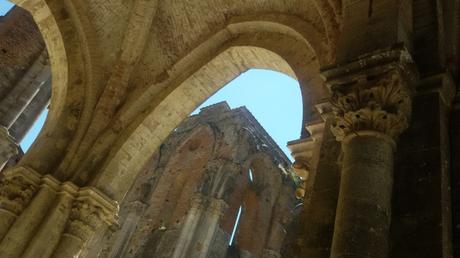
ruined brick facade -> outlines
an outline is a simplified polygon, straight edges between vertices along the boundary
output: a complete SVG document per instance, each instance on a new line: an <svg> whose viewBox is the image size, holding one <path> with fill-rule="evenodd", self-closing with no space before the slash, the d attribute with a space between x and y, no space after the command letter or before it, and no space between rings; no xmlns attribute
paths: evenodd
<svg viewBox="0 0 460 258"><path fill-rule="evenodd" d="M87 257L253 257L279 257L288 224L292 220L296 206L300 201L295 198L296 182L295 176L290 170L290 161L247 109L243 107L231 110L225 101L202 109L199 114L189 117L175 129L152 157L150 162L139 176L121 206L120 223L119 227L110 231L87 251ZM229 246L239 207L242 207L240 222L232 246Z"/></svg>

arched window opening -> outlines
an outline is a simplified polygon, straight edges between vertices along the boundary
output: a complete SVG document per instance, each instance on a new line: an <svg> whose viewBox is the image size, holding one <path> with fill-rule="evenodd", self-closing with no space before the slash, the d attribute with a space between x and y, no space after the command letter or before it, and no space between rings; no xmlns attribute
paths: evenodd
<svg viewBox="0 0 460 258"><path fill-rule="evenodd" d="M250 182L253 183L254 181L254 177L253 172L251 168L249 168L248 173L248 177Z"/></svg>
<svg viewBox="0 0 460 258"><path fill-rule="evenodd" d="M236 235L240 220L243 208L241 205L238 210L238 211L232 231L229 242L229 244L227 245L231 246L235 244L235 235Z"/></svg>

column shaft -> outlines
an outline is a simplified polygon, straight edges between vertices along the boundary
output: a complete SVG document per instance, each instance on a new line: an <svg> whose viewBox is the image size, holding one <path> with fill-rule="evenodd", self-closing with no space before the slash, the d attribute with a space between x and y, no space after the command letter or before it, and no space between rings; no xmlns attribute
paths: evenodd
<svg viewBox="0 0 460 258"><path fill-rule="evenodd" d="M37 93L45 81L49 80L50 74L50 66L48 62L48 55L45 49L22 78L14 87L10 93L0 102L0 125L10 128L23 111L29 104Z"/></svg>
<svg viewBox="0 0 460 258"><path fill-rule="evenodd" d="M60 192L57 197L54 204L45 218L40 228L34 236L33 240L29 244L27 250L23 253L22 258L50 257L59 241L63 230L70 212L75 191L73 186L68 186L69 190Z"/></svg>
<svg viewBox="0 0 460 258"><path fill-rule="evenodd" d="M86 187L79 190L77 198L73 201L68 220L65 228L58 244L51 257L56 258L78 257L87 243L91 239L97 234L104 231L106 226L109 226L115 224L118 218L116 214L118 207L117 203L112 201L95 189L91 187Z"/></svg>
<svg viewBox="0 0 460 258"><path fill-rule="evenodd" d="M172 257L179 258L188 257L187 252L191 244L193 235L198 224L201 214L203 210L203 196L197 196L192 199L192 204L184 223L180 233L178 241L176 243L175 249Z"/></svg>
<svg viewBox="0 0 460 258"><path fill-rule="evenodd" d="M50 101L51 93L51 77L40 89L33 99L16 120L13 125L9 129L10 134L17 142L21 142L22 140L33 125L42 112L46 109Z"/></svg>
<svg viewBox="0 0 460 258"><path fill-rule="evenodd" d="M337 140L342 142L343 155L339 194L331 253L331 258L343 258L347 257L360 258L370 257L375 258L389 258L389 232L391 217L391 207L393 180L394 152L396 148L396 140L408 127L411 116L413 87L416 76L410 54L404 49L384 50L369 54L356 61L322 72L332 91L331 101L334 107L334 122L331 129Z"/></svg>
<svg viewBox="0 0 460 258"><path fill-rule="evenodd" d="M117 203L113 201L92 187L79 188L70 182L61 183L50 175L43 176L30 169L22 167L16 167L6 171L4 175L0 180L0 212L9 216L0 216L0 257L16 258L23 257L29 258L36 257L46 258L53 257L66 258L77 257L89 239L93 237L103 225L112 225L116 223L118 207Z"/></svg>
<svg viewBox="0 0 460 258"><path fill-rule="evenodd" d="M0 244L0 257L7 257L12 258L21 257L22 253L26 251L27 243L34 237L35 231L39 228L42 221L53 202L55 197L55 192L50 185L45 183L41 187L37 194L33 199L30 204L15 221L8 233L2 240Z"/></svg>
<svg viewBox="0 0 460 258"><path fill-rule="evenodd" d="M393 164L393 147L392 139L383 135L369 135L361 136L351 135L344 140L342 147L344 155L339 197L334 232L334 241L332 246L331 257L337 258L352 257L371 257L375 258L382 257L388 257L388 236L390 224ZM361 131L356 133L360 135Z"/></svg>
<svg viewBox="0 0 460 258"><path fill-rule="evenodd" d="M209 198L201 219L200 220L199 227L193 237L194 246L190 249L188 253L188 257L194 257L205 258L207 257L211 247L211 244L215 236L215 234L219 226L219 222L222 215L227 206L225 202L222 200L210 197L212 198Z"/></svg>

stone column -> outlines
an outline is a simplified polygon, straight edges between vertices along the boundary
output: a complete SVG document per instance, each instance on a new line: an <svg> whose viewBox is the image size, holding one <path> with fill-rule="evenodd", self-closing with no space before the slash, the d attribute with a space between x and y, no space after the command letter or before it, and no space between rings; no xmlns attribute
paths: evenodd
<svg viewBox="0 0 460 258"><path fill-rule="evenodd" d="M223 214L227 207L227 205L224 200L211 197L208 197L206 201L203 214L196 234L193 236L195 245L194 244L194 248L191 248L186 257L196 257L205 258L207 257L211 247L211 244L219 227L219 222Z"/></svg>
<svg viewBox="0 0 460 258"><path fill-rule="evenodd" d="M408 70L406 53L401 51L394 56L390 53L380 53L372 55L344 67L325 72L332 91L332 103L335 109L334 122L331 129L335 136L342 144L343 156L339 194L331 253L331 257L336 258L351 257L356 258L363 257L384 258L389 257L389 232L391 216L391 203L393 179L393 155L396 147L395 140L408 126L411 108L410 74Z"/></svg>
<svg viewBox="0 0 460 258"><path fill-rule="evenodd" d="M19 117L35 96L44 83L49 80L51 75L50 66L48 58L47 50L45 49L20 80L0 103L0 125L10 128L16 120Z"/></svg>
<svg viewBox="0 0 460 258"><path fill-rule="evenodd" d="M22 140L34 124L39 116L46 109L50 102L51 94L51 77L40 89L33 99L20 115L9 129L11 135L17 142L21 142Z"/></svg>
<svg viewBox="0 0 460 258"><path fill-rule="evenodd" d="M18 167L11 169L8 173L4 175L4 179L0 181L0 243L5 235L6 235L9 229L16 219L28 205L38 189L38 186L40 182L40 175L33 171L22 167Z"/></svg>
<svg viewBox="0 0 460 258"><path fill-rule="evenodd" d="M116 224L116 217L113 216L116 212L116 208L111 200L108 199L93 188L84 188L81 189L77 198L73 203L65 230L56 249L51 257L59 258L68 257L78 257L86 243L95 235L96 231L102 229L104 225L109 225Z"/></svg>
<svg viewBox="0 0 460 258"><path fill-rule="evenodd" d="M0 257L8 257L12 258L21 257L23 253L27 251L27 247L29 242L34 240L35 234L40 228L44 218L46 218L47 213L50 209L54 201L56 191L59 184L57 180L55 180L50 177L45 177L41 179L40 185L38 190L30 202L14 222L0 244Z"/></svg>
<svg viewBox="0 0 460 258"><path fill-rule="evenodd" d="M392 247L390 257L395 258L413 257L422 258L441 257L446 258L459 256L452 254L452 229L460 230L459 226L452 226L452 214L458 215L458 200L452 205L451 197L458 198L458 177L460 170L458 166L459 158L457 153L460 142L455 129L458 125L458 111L451 112L452 104L455 94L455 83L449 72L422 78L417 84L417 90L412 100L413 106L410 126L398 139L398 149L395 157L395 172L394 176L392 221L391 232ZM456 166L451 171L450 166ZM453 127L449 129L449 122ZM453 245L459 247L458 243Z"/></svg>
<svg viewBox="0 0 460 258"><path fill-rule="evenodd" d="M460 92L457 90L456 97L453 103L453 107L450 116L450 133L451 141L450 139L451 157L451 168L450 166L452 180L451 184L452 188L452 209L453 235L453 249L454 257L460 257L460 205L458 205L460 202Z"/></svg>
<svg viewBox="0 0 460 258"><path fill-rule="evenodd" d="M43 176L29 168L21 167L16 167L5 172L0 182L0 257L17 258L21 257L28 258L38 257L47 258L52 256L61 258L78 256L88 239L95 235L99 225L104 223L115 224L118 205L94 188L79 188L71 182L62 183L50 175Z"/></svg>
<svg viewBox="0 0 460 258"><path fill-rule="evenodd" d="M204 200L203 195L199 194L191 198L191 206L181 230L181 232L178 240L176 243L176 247L172 256L172 257L177 258L183 258L188 257L187 252L192 241L194 233L199 221L201 215L203 211L204 204Z"/></svg>

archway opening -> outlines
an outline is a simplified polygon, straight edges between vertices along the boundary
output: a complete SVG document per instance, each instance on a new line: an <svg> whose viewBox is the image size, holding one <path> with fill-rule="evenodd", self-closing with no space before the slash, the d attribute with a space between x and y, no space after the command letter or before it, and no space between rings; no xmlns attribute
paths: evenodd
<svg viewBox="0 0 460 258"><path fill-rule="evenodd" d="M48 112L47 108L51 97L51 71L49 57L44 40L31 14L26 10L6 0L1 0L0 5L0 37L7 39L0 42L0 86L0 127L9 136L2 138L4 147L7 138L13 148L9 149L9 158L4 169L13 166L19 162L37 137L46 119Z"/></svg>

